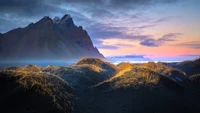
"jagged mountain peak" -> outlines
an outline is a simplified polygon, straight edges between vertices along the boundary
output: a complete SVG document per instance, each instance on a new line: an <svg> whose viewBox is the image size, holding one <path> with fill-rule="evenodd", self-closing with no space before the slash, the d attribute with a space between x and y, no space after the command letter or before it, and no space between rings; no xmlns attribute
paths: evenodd
<svg viewBox="0 0 200 113"><path fill-rule="evenodd" d="M72 18L70 14L66 14L62 17L61 21L65 21L71 18Z"/></svg>
<svg viewBox="0 0 200 113"><path fill-rule="evenodd" d="M56 24L73 24L74 25L73 19L72 18L70 14L66 14L61 18L57 16L56 15L53 19L48 16L44 16L41 20L38 21L40 22L44 22L42 23L46 22L50 22Z"/></svg>
<svg viewBox="0 0 200 113"><path fill-rule="evenodd" d="M59 23L60 19L57 15L55 18L54 16L53 23Z"/></svg>
<svg viewBox="0 0 200 113"><path fill-rule="evenodd" d="M53 22L55 24L73 24L74 25L72 18L70 14L65 14L62 18L58 17L59 16L54 17Z"/></svg>
<svg viewBox="0 0 200 113"><path fill-rule="evenodd" d="M46 16L41 19L37 22L33 24L30 24L26 27L19 30L12 30L12 32L8 32L4 34L1 36L3 41L1 41L0 48L0 60L31 60L45 60L43 59L50 60L61 60L76 61L84 57L100 58L104 58L102 54L100 54L98 50L94 47L90 38L87 32L81 27L76 26L73 21L70 15L66 13L62 18L56 17L52 19L48 16Z"/></svg>
<svg viewBox="0 0 200 113"><path fill-rule="evenodd" d="M49 16L45 16L37 22L34 24L39 24L43 25L43 26L48 24L49 26L50 24L53 25L53 21Z"/></svg>
<svg viewBox="0 0 200 113"><path fill-rule="evenodd" d="M49 16L45 16L39 21L52 21L52 20Z"/></svg>

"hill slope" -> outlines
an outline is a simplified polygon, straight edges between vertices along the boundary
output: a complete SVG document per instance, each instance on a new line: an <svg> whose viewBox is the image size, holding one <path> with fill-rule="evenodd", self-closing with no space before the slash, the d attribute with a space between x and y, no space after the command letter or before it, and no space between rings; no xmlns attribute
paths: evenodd
<svg viewBox="0 0 200 113"><path fill-rule="evenodd" d="M38 72L18 71L0 71L0 91L1 89L0 98L0 103L1 113L13 113L11 112L20 113L31 113L35 112L40 113L69 113L73 112L74 108L72 96L71 91L72 93L72 87L66 82L59 78L54 75L47 73Z"/></svg>
<svg viewBox="0 0 200 113"><path fill-rule="evenodd" d="M199 74L200 72L200 59L197 59L193 61L186 61L178 63L174 63L170 64L169 65L173 67L181 70L185 72L190 76L194 74Z"/></svg>
<svg viewBox="0 0 200 113"><path fill-rule="evenodd" d="M102 61L102 60L94 58L84 58L82 59L75 64L78 65L83 65L84 64L89 65L93 65L98 67L102 69L107 72L107 75L110 76L111 76L118 71L118 68L114 65L110 63Z"/></svg>
<svg viewBox="0 0 200 113"><path fill-rule="evenodd" d="M74 65L69 66L65 67L62 67L48 66L42 70L44 71L42 72L49 72L54 74L58 76L72 84L76 86L82 87L85 86L91 86L103 81L110 77L115 73L117 72L117 68L113 65L109 63L103 62L102 60L98 59L88 58L84 58Z"/></svg>
<svg viewBox="0 0 200 113"><path fill-rule="evenodd" d="M171 79L175 81L181 81L187 78L187 76L185 72L171 67L164 63L160 62L156 63L152 62L150 62L137 66L139 67L149 69L165 76L170 78Z"/></svg>
<svg viewBox="0 0 200 113"><path fill-rule="evenodd" d="M90 58L84 58L75 64L67 67L61 66L54 66L50 65L44 68L38 66L30 65L23 67L11 67L0 72L0 86L1 90L0 95L1 99L0 104L1 109L6 112L37 112L41 113L46 112L58 113L62 112L89 113L189 113L199 113L199 103L200 99L199 94L199 75L194 75L181 81L182 82L171 80L171 76L176 76L170 74L174 69L169 67L165 64L161 63L156 63L138 64L122 63L116 66L98 59ZM14 108L8 110L6 107Z"/></svg>
<svg viewBox="0 0 200 113"><path fill-rule="evenodd" d="M151 70L143 68L136 68L136 67L126 72L122 75L114 78L115 79L109 79L97 85L91 90L90 95L95 95L100 98L93 99L90 104L91 111L98 108L97 113L105 112L104 113L116 112L119 113L123 112L124 113L134 113L132 112L141 113L150 113L148 112L157 113L177 113L190 112L197 113L198 109L198 102L200 99L198 96L198 93L194 93L187 90L177 84L173 81L168 78L157 73ZM102 104L102 103L106 102L106 105ZM95 103L98 102L98 104Z"/></svg>

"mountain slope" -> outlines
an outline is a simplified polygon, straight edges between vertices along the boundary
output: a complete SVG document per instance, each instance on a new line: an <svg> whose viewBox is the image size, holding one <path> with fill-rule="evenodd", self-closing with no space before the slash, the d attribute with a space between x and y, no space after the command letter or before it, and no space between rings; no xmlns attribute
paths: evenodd
<svg viewBox="0 0 200 113"><path fill-rule="evenodd" d="M46 16L40 20L38 22L29 24L28 26L24 28L20 28L12 30L4 34L1 34L0 39L1 40L0 45L0 60L62 60L75 61L83 57L85 57L104 58L102 54L100 54L96 47L94 47L90 38L88 34L81 26L77 27L74 23L70 15L66 14L60 20L58 17L52 20L52 19Z"/></svg>

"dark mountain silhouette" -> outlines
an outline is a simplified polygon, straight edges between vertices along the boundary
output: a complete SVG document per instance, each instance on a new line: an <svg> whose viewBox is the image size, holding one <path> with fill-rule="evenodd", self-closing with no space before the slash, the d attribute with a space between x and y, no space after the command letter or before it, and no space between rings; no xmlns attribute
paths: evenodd
<svg viewBox="0 0 200 113"><path fill-rule="evenodd" d="M97 48L93 46L92 42L88 34L81 26L77 27L74 23L70 15L66 13L62 18L56 17L52 19L47 16L43 17L42 19L35 23L30 24L24 28L18 28L10 31L4 34L0 34L0 60L35 60L59 60L76 61L81 58L83 57L100 58L104 58L102 54L100 54Z"/></svg>

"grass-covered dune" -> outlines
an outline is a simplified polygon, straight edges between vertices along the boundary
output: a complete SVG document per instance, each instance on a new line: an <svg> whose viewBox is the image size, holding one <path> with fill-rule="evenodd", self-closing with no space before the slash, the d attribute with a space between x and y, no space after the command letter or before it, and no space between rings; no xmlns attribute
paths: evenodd
<svg viewBox="0 0 200 113"><path fill-rule="evenodd" d="M200 72L200 58L192 61L186 61L177 63L173 63L169 64L171 67L184 71L188 76L191 76L195 74L199 74Z"/></svg>
<svg viewBox="0 0 200 113"><path fill-rule="evenodd" d="M159 63L149 62L150 63L141 64L121 63L117 65L114 65L99 59L89 58L84 58L73 65L67 66L56 66L50 65L44 68L33 65L29 65L22 67L10 67L0 71L0 113L11 113L15 112L20 113L199 113L200 92L199 79L200 78L199 74L188 75L188 70L185 71L178 68L172 67L176 64ZM195 64L195 68L193 68L194 73L198 72L199 67Z"/></svg>
<svg viewBox="0 0 200 113"><path fill-rule="evenodd" d="M110 112L117 113L154 113L188 113L186 112L198 113L198 102L200 99L198 96L199 93L196 93L189 91L175 82L168 78L160 74L149 69L143 68L137 68L135 67L121 75L107 80L94 86L93 90L90 95L95 95L102 98L96 98L88 105L91 105L91 109L97 109L98 113L104 112L105 113L112 113ZM97 104L91 104L95 102L99 102L100 108ZM100 104L106 102L106 104Z"/></svg>
<svg viewBox="0 0 200 113"><path fill-rule="evenodd" d="M74 108L74 105L72 97L73 97L71 93L73 89L67 82L54 75L49 73L38 72L24 71L20 70L22 71L12 70L14 71L0 71L0 107L1 113L69 113L73 112Z"/></svg>
<svg viewBox="0 0 200 113"><path fill-rule="evenodd" d="M81 60L74 65L68 66L66 67L62 66L58 67L54 66L48 66L43 69L43 72L48 72L52 73L69 82L70 83L75 86L82 87L89 87L105 80L111 77L116 73L118 69L113 65L109 63L103 61L99 59L89 58L85 58Z"/></svg>
<svg viewBox="0 0 200 113"><path fill-rule="evenodd" d="M185 72L171 67L164 63L160 62L156 63L152 62L149 62L142 65L137 66L139 67L149 69L163 75L164 76L168 77L176 81L182 81L182 80L187 78L187 76Z"/></svg>
<svg viewBox="0 0 200 113"><path fill-rule="evenodd" d="M97 86L99 85L100 86L104 84L109 84L109 86L104 86L104 89L110 88L111 89L115 89L131 87L137 88L142 87L146 87L150 88L168 86L170 87L171 86L175 88L177 87L181 88L180 86L173 81L166 77L158 73L148 69L144 68L140 68L134 67L136 68L133 68L129 71L125 72L123 75L111 78L111 79L106 80L106 81L99 84Z"/></svg>

